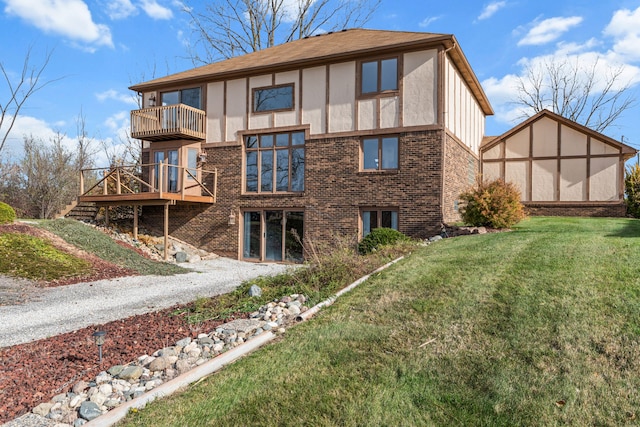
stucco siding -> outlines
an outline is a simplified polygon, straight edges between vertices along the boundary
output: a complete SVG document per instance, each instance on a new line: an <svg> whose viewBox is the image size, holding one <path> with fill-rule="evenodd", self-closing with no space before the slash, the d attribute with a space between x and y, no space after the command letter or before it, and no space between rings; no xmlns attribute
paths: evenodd
<svg viewBox="0 0 640 427"><path fill-rule="evenodd" d="M522 131L517 133L506 140L505 152L505 156L507 159L516 158L524 158L529 157L530 147L530 133L528 129Z"/></svg>
<svg viewBox="0 0 640 427"><path fill-rule="evenodd" d="M358 102L358 126L360 130L368 130L376 128L377 106L377 99L365 99Z"/></svg>
<svg viewBox="0 0 640 427"><path fill-rule="evenodd" d="M327 67L322 66L303 70L302 85L302 100L301 105L302 123L310 125L310 131L311 135L325 133L326 101L326 93Z"/></svg>
<svg viewBox="0 0 640 427"><path fill-rule="evenodd" d="M437 50L421 51L404 54L403 70L404 71L403 88L403 122L405 126L415 126L436 124L437 120Z"/></svg>
<svg viewBox="0 0 640 427"><path fill-rule="evenodd" d="M380 128L394 128L399 126L399 101L398 97L385 97L380 99Z"/></svg>
<svg viewBox="0 0 640 427"><path fill-rule="evenodd" d="M586 184L587 180L587 176L586 159L561 159L561 169L562 173L560 185L560 201L583 201L587 200Z"/></svg>
<svg viewBox="0 0 640 427"><path fill-rule="evenodd" d="M480 106L465 83L463 78L447 56L445 62L445 74L444 79L445 87L444 124L453 134L475 153L479 153L480 144L484 135L485 126L484 117Z"/></svg>
<svg viewBox="0 0 640 427"><path fill-rule="evenodd" d="M226 141L237 141L237 132L238 132L247 128L246 124L247 98L246 79L239 79L235 80L227 81L227 92L226 96L227 102L226 133L225 137Z"/></svg>
<svg viewBox="0 0 640 427"><path fill-rule="evenodd" d="M529 182L528 178L529 174L529 161L512 161L510 162L506 162L505 169L505 181L514 183L522 195L522 200L528 200L529 188L528 186Z"/></svg>
<svg viewBox="0 0 640 427"><path fill-rule="evenodd" d="M532 192L531 199L533 201L547 201L556 199L556 193L557 172L558 162L554 158L553 160L537 160L532 162L532 176L535 177L535 181L531 187Z"/></svg>
<svg viewBox="0 0 640 427"><path fill-rule="evenodd" d="M207 114L207 122L206 143L212 143L224 141L224 103L225 99L224 86L224 82L217 82L207 84L207 104L206 108Z"/></svg>
<svg viewBox="0 0 640 427"><path fill-rule="evenodd" d="M618 199L618 159L611 157L605 157L603 158L592 158L591 161L590 200L595 201L610 201Z"/></svg>
<svg viewBox="0 0 640 427"><path fill-rule="evenodd" d="M355 62L346 62L348 63L332 64L329 68L330 72L329 103L329 132L343 132L355 130L354 125L355 90L356 78L356 67Z"/></svg>
<svg viewBox="0 0 640 427"><path fill-rule="evenodd" d="M585 156L587 153L587 135L570 128L564 125L561 128L561 156Z"/></svg>

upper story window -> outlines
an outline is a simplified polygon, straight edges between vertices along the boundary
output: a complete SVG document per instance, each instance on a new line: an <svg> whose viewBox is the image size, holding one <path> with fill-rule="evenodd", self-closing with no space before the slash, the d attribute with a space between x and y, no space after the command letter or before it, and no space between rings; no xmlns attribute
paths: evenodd
<svg viewBox="0 0 640 427"><path fill-rule="evenodd" d="M179 104L184 104L201 110L201 90L200 86L195 88L191 88L174 91L166 92L161 92L161 105L163 106Z"/></svg>
<svg viewBox="0 0 640 427"><path fill-rule="evenodd" d="M294 89L293 84L286 84L288 85L275 86L253 89L253 112L263 112L287 110L292 110L294 107Z"/></svg>
<svg viewBox="0 0 640 427"><path fill-rule="evenodd" d="M397 58L390 58L373 61L365 62L361 62L361 84L360 89L362 95L373 94L388 91L394 91L398 90L398 62Z"/></svg>
<svg viewBox="0 0 640 427"><path fill-rule="evenodd" d="M291 132L272 134L251 135L245 137L245 192L250 193L304 192L305 132Z"/></svg>
<svg viewBox="0 0 640 427"><path fill-rule="evenodd" d="M386 137L381 137L363 138L361 144L362 161L361 166L363 171L389 170L398 169L399 145L397 136L388 136Z"/></svg>

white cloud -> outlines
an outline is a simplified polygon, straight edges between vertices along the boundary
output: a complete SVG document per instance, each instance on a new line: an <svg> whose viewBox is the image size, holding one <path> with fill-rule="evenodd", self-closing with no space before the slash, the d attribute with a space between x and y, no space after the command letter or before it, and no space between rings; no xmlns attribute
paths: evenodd
<svg viewBox="0 0 640 427"><path fill-rule="evenodd" d="M162 20L167 20L173 18L173 12L168 8L161 5L155 0L142 0L140 7L144 10L147 15L153 19Z"/></svg>
<svg viewBox="0 0 640 427"><path fill-rule="evenodd" d="M23 148L24 138L32 136L37 140L49 142L60 132L53 128L52 125L43 120L30 116L18 115L1 154L3 159L19 160L23 155ZM63 143L69 150L76 146L73 139L63 135ZM4 131L8 126L12 116L5 117L2 128L0 128L0 134L4 135Z"/></svg>
<svg viewBox="0 0 640 427"><path fill-rule="evenodd" d="M518 43L519 46L524 45L539 45L551 42L559 38L563 34L572 28L578 25L583 21L583 17L574 16L572 17L557 17L546 19L536 24Z"/></svg>
<svg viewBox="0 0 640 427"><path fill-rule="evenodd" d="M135 6L131 3L131 0L112 0L107 3L106 9L110 19L115 20L124 19L137 14L137 10Z"/></svg>
<svg viewBox="0 0 640 427"><path fill-rule="evenodd" d="M597 93L603 89L607 79L613 72L622 71L611 90L615 91L628 85L633 86L640 83L640 67L620 63L612 52L599 52L595 50L570 54L562 50L562 46L555 53L529 58L522 58L517 64L520 68L518 73L506 75L500 78L492 77L483 81L482 86L494 108L496 121L506 124L512 125L526 117L531 116L534 112L518 105L516 101L520 79L527 84L527 70L543 70L550 63L558 64L563 63L568 67L577 68L576 79L583 78L595 66L595 76L593 92ZM550 103L547 108L552 109Z"/></svg>
<svg viewBox="0 0 640 427"><path fill-rule="evenodd" d="M103 103L106 100L113 100L117 101L134 106L138 105L135 97L130 94L132 93L125 93L119 92L113 89L110 89L103 92L96 94L96 98Z"/></svg>
<svg viewBox="0 0 640 427"><path fill-rule="evenodd" d="M430 24L436 21L442 17L443 16L436 16L434 17L428 17L424 19L419 23L419 27L424 28L428 27Z"/></svg>
<svg viewBox="0 0 640 427"><path fill-rule="evenodd" d="M5 0L6 4L5 10L7 14L18 16L32 25L47 33L57 34L67 38L77 43L113 47L111 32L108 26L101 24L97 24L93 21L90 10L85 2L81 0Z"/></svg>
<svg viewBox="0 0 640 427"><path fill-rule="evenodd" d="M477 19L482 20L487 19L494 15L497 11L507 5L506 1L495 1L485 6L485 7Z"/></svg>
<svg viewBox="0 0 640 427"><path fill-rule="evenodd" d="M603 33L614 38L614 42L613 51L619 56L628 60L635 61L640 60L640 6L633 11L626 9L619 10L615 12L610 22Z"/></svg>

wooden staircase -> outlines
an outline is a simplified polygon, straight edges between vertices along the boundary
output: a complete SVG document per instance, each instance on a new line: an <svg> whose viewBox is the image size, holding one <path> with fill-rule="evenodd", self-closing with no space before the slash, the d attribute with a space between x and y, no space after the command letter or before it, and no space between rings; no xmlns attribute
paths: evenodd
<svg viewBox="0 0 640 427"><path fill-rule="evenodd" d="M99 210L95 203L91 202L79 202L75 200L65 207L56 217L57 218L64 217L81 221L90 222L95 221L97 215Z"/></svg>

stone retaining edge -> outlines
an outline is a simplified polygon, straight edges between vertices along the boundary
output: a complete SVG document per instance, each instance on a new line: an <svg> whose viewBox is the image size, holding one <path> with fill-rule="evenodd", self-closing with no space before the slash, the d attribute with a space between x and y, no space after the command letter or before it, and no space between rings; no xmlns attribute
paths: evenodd
<svg viewBox="0 0 640 427"><path fill-rule="evenodd" d="M259 335L199 366L159 386L151 391L120 405L104 414L84 424L87 427L109 427L126 417L131 409L141 409L154 400L168 396L198 380L215 372L238 359L259 348L276 337L271 331L265 331Z"/></svg>

